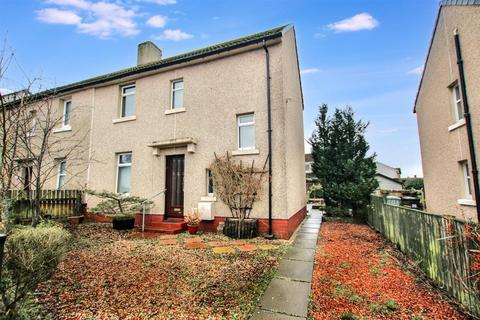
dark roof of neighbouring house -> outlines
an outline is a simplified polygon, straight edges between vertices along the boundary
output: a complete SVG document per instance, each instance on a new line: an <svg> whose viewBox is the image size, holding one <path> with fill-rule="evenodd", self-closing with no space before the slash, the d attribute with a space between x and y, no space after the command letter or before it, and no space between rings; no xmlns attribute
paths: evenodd
<svg viewBox="0 0 480 320"><path fill-rule="evenodd" d="M426 68L432 47L434 38L442 8L446 6L459 6L476 5L480 5L480 0L441 0L439 4L440 7L438 11L433 31L430 42L425 61L424 67L421 78L419 84L414 104L413 113L416 113L416 106L418 101L419 95L423 82Z"/></svg>
<svg viewBox="0 0 480 320"><path fill-rule="evenodd" d="M480 5L480 0L444 0L440 1L440 6L459 5Z"/></svg>
<svg viewBox="0 0 480 320"><path fill-rule="evenodd" d="M79 89L130 76L145 72L151 71L209 56L232 50L265 41L282 37L284 30L291 25L285 25L279 27L232 40L174 56L150 63L144 65L136 66L105 74L77 82L46 90L36 95L43 96L54 94L59 94Z"/></svg>

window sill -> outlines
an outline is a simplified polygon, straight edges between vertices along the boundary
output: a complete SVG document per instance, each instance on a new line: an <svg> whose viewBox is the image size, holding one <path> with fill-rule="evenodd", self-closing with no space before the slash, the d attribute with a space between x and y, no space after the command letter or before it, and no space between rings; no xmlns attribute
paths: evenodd
<svg viewBox="0 0 480 320"><path fill-rule="evenodd" d="M460 205L469 206L476 206L476 202L474 200L470 199L459 199L458 202Z"/></svg>
<svg viewBox="0 0 480 320"><path fill-rule="evenodd" d="M460 127L461 127L466 124L464 117L463 119L458 120L457 122L453 124L448 127L448 131L452 131Z"/></svg>
<svg viewBox="0 0 480 320"><path fill-rule="evenodd" d="M57 133L64 132L72 131L72 130L71 126L63 126L65 127L58 128L53 130L53 133Z"/></svg>
<svg viewBox="0 0 480 320"><path fill-rule="evenodd" d="M248 150L238 150L232 151L232 156L252 155L260 154L258 149L250 149Z"/></svg>
<svg viewBox="0 0 480 320"><path fill-rule="evenodd" d="M136 120L136 116L134 115L132 116L130 116L121 118L113 119L112 121L114 124L119 123L125 122L132 121Z"/></svg>
<svg viewBox="0 0 480 320"><path fill-rule="evenodd" d="M200 200L200 201L207 202L216 202L217 200L216 196L202 196Z"/></svg>
<svg viewBox="0 0 480 320"><path fill-rule="evenodd" d="M184 108L178 108L174 109L171 109L165 110L165 113L166 115L171 114L181 113L186 111L186 109Z"/></svg>

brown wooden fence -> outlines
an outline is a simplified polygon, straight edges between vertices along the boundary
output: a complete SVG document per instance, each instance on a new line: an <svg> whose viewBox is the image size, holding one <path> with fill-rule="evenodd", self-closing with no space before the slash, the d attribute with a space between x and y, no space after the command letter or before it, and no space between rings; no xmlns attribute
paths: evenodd
<svg viewBox="0 0 480 320"><path fill-rule="evenodd" d="M82 191L78 190L42 190L40 196L41 210L44 215L48 215L54 218L58 218L79 215L83 214L82 199ZM16 218L22 220L32 218L34 210L35 191L30 191L10 190L10 198L14 201L13 212Z"/></svg>
<svg viewBox="0 0 480 320"><path fill-rule="evenodd" d="M473 314L480 316L480 302L474 291L470 289L475 286L471 276L469 259L472 245L464 235L466 225L464 221L424 212L403 207L386 204L383 197L372 196L372 210L369 210L367 219L370 226L377 230L399 247L399 249L415 261L437 285L445 290L468 309Z"/></svg>

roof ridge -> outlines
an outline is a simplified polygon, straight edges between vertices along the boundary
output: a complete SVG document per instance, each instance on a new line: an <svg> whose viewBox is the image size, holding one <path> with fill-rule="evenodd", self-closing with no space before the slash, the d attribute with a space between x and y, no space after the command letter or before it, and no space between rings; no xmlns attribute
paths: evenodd
<svg viewBox="0 0 480 320"><path fill-rule="evenodd" d="M170 57L153 62L138 66L133 66L115 71L68 84L45 90L36 94L40 96L45 95L55 94L78 89L88 86L93 85L144 72L159 69L171 65L192 60L198 58L215 53L226 51L258 42L260 40L281 37L283 31L289 24L281 26L256 33L223 42L202 48L186 52Z"/></svg>

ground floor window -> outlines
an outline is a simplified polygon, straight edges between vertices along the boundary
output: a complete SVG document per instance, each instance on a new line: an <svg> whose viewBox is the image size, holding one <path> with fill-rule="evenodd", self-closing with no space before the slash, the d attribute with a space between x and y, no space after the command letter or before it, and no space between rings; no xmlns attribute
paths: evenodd
<svg viewBox="0 0 480 320"><path fill-rule="evenodd" d="M472 199L471 173L470 172L468 161L462 161L461 164L463 172L464 179L465 193L465 198L468 199Z"/></svg>
<svg viewBox="0 0 480 320"><path fill-rule="evenodd" d="M66 160L60 160L59 162L59 166L57 182L57 189L61 190L62 189L64 188L66 176Z"/></svg>
<svg viewBox="0 0 480 320"><path fill-rule="evenodd" d="M132 153L131 152L125 153L118 154L117 159L117 187L117 193L130 193L131 189L131 173L132 157Z"/></svg>
<svg viewBox="0 0 480 320"><path fill-rule="evenodd" d="M212 170L208 169L206 171L206 183L207 195L209 196L213 196L214 194L213 176L211 171Z"/></svg>

